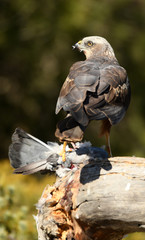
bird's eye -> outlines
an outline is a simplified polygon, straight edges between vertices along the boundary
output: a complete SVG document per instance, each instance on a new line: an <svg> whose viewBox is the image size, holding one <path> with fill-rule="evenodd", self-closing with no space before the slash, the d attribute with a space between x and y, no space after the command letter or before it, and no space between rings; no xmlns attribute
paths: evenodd
<svg viewBox="0 0 145 240"><path fill-rule="evenodd" d="M91 47L92 45L93 47L93 42L92 41L88 41L87 44L87 46Z"/></svg>

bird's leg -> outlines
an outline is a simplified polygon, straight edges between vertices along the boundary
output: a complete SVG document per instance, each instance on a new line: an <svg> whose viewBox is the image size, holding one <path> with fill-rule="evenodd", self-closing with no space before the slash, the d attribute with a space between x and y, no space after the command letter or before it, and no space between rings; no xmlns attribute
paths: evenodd
<svg viewBox="0 0 145 240"><path fill-rule="evenodd" d="M110 142L110 136L111 124L109 120L108 119L104 119L103 121L102 119L101 131L100 136L105 135L106 139L106 145L107 151L110 157L112 157L111 147Z"/></svg>
<svg viewBox="0 0 145 240"><path fill-rule="evenodd" d="M112 157L111 145L110 144L110 133L108 131L105 133L106 141L106 145L107 151L110 157Z"/></svg>
<svg viewBox="0 0 145 240"><path fill-rule="evenodd" d="M62 155L62 161L65 162L66 160L66 151L67 141L64 141L63 145L63 149L62 150L59 154L61 157Z"/></svg>

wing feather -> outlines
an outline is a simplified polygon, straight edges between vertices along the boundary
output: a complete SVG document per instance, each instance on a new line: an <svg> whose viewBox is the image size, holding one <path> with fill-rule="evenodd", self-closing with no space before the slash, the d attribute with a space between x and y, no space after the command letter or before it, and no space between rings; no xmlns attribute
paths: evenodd
<svg viewBox="0 0 145 240"><path fill-rule="evenodd" d="M121 67L118 65L114 66L116 65L111 66L111 65L100 71L101 75L100 76L100 80L97 91L95 97L92 93L88 98L89 98L85 107L86 112L89 117L89 119L94 119L99 120L103 119L108 118L111 123L111 124L115 124L121 120L124 116L130 100L130 90L129 83L125 69Z"/></svg>
<svg viewBox="0 0 145 240"><path fill-rule="evenodd" d="M105 62L105 64L100 64L99 62L86 60L87 61L76 62L71 68L68 76L62 87L57 103L56 108L56 113L58 113L63 107L64 111L70 112L76 121L84 126L88 124L89 120L96 119L100 119L108 118L113 125L120 120L124 115L126 110L126 106L129 105L129 97L127 98L129 90L129 84L126 72L124 68L120 67L117 61L113 62ZM114 116L112 115L114 110ZM128 102L126 105L126 100ZM116 114L118 110L118 115Z"/></svg>
<svg viewBox="0 0 145 240"><path fill-rule="evenodd" d="M75 63L72 67L71 66L70 72L63 85L57 102L56 109L56 115L63 107L64 111L70 112L77 122L84 125L84 124L87 125L89 120L84 110L83 103L85 100L87 95L87 91L95 92L98 84L100 73L98 66L92 61L83 61Z"/></svg>

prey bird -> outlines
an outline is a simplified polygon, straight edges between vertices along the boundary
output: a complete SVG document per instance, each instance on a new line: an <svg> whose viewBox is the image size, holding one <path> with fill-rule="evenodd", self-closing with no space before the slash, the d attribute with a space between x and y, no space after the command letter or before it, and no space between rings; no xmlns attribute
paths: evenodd
<svg viewBox="0 0 145 240"><path fill-rule="evenodd" d="M82 140L86 128L91 120L102 120L101 131L101 135L106 135L106 145L109 155L112 156L110 142L110 134L111 126L116 124L122 120L129 105L131 93L129 81L126 71L122 66L120 66L115 56L113 49L107 40L98 36L92 36L84 38L73 46L74 49L77 49L85 54L86 60L77 62L73 64L65 81L61 89L56 106L56 113L57 115L62 108L67 113L66 117L59 122L58 122L55 134L59 141L64 142L63 149L61 153L63 159L65 162L65 150L67 142L74 143Z"/></svg>

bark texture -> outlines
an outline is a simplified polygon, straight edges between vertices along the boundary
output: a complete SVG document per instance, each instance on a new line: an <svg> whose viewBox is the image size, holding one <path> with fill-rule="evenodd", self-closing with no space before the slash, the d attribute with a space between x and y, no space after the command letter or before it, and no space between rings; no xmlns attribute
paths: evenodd
<svg viewBox="0 0 145 240"><path fill-rule="evenodd" d="M57 239L68 240L96 240L118 240L122 239L124 235L128 233L145 231L145 158L127 157L113 157L115 158L93 160L89 160L87 164L83 165L80 165L78 169L70 171L66 176L56 182L54 186L47 186L44 191L37 205L38 213L36 218L39 240Z"/></svg>

